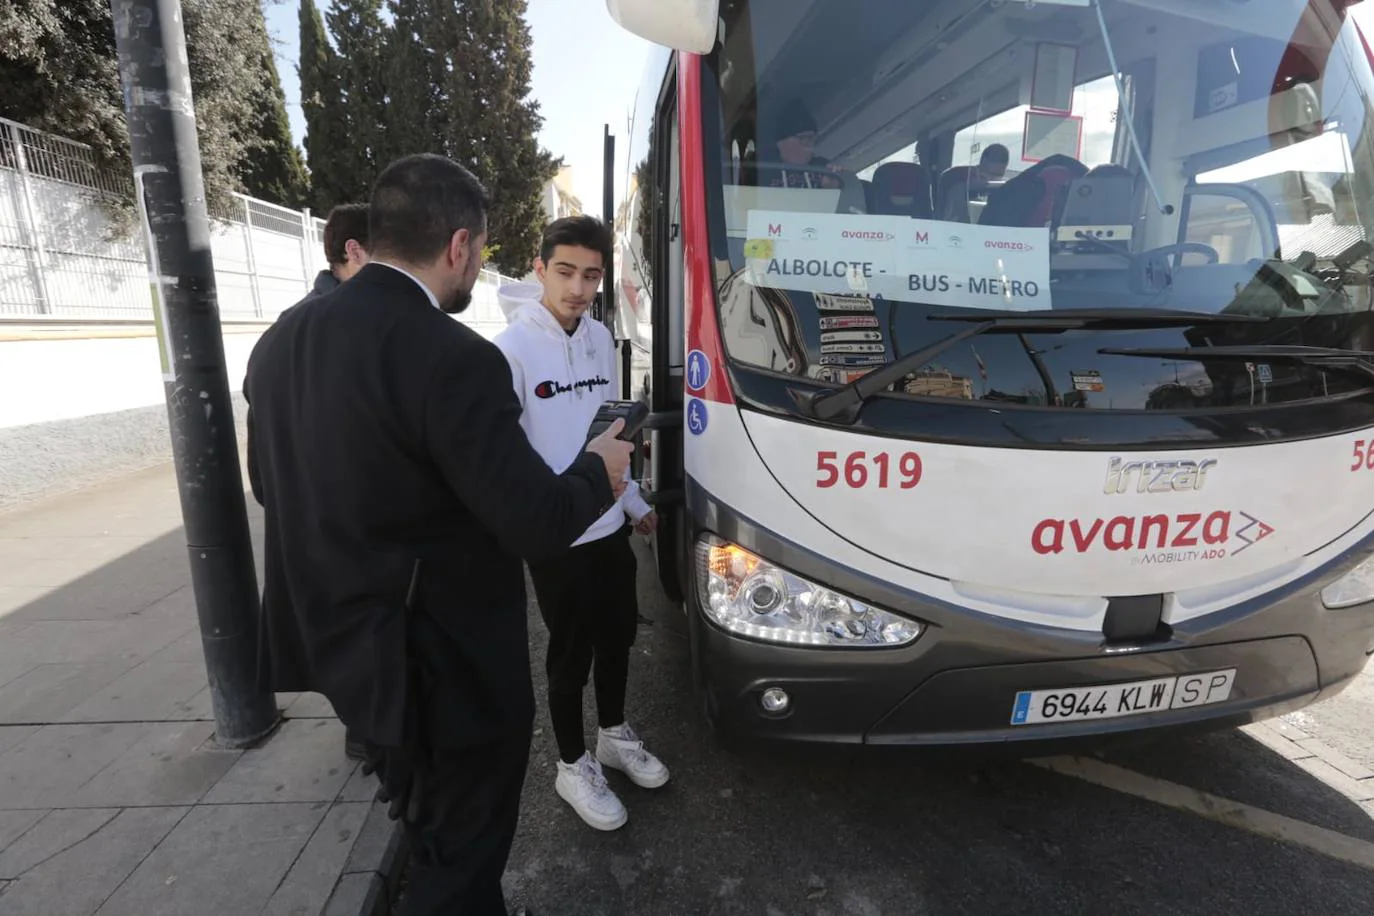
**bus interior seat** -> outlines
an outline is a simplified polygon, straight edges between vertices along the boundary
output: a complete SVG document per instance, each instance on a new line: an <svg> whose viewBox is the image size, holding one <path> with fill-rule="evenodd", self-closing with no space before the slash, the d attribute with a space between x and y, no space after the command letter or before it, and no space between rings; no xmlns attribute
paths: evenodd
<svg viewBox="0 0 1374 916"><path fill-rule="evenodd" d="M873 175L870 213L886 215L900 215L929 220L933 215L930 175L925 167L916 163L888 162L879 167Z"/></svg>
<svg viewBox="0 0 1374 916"><path fill-rule="evenodd" d="M969 223L970 219L967 200L969 184L975 171L971 166L955 166L946 169L940 175L935 187L934 206L937 218L950 221Z"/></svg>
<svg viewBox="0 0 1374 916"><path fill-rule="evenodd" d="M1015 227L1032 227L1049 226L1054 222L1066 198L1069 185L1074 179L1083 177L1089 170L1082 162L1067 156L1055 155L1043 160L991 193L979 222L984 225Z"/></svg>
<svg viewBox="0 0 1374 916"><path fill-rule="evenodd" d="M865 202L868 213L876 213L875 205L876 197L873 182L860 178L859 183L863 189Z"/></svg>

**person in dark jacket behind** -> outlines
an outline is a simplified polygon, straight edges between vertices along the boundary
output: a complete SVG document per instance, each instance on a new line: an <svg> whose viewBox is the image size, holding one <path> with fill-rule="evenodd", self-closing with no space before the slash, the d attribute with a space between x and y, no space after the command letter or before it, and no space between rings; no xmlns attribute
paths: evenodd
<svg viewBox="0 0 1374 916"><path fill-rule="evenodd" d="M309 300L333 291L356 275L370 260L368 203L351 203L336 206L330 211L323 230L323 247L329 268L319 272L311 288L304 299ZM345 733L345 755L354 760L365 760L364 744L351 733Z"/></svg>
<svg viewBox="0 0 1374 916"><path fill-rule="evenodd" d="M376 181L369 209L373 261L339 289L290 308L263 334L250 357L244 391L249 404L248 475L253 494L265 509L264 576L259 671L274 691L318 691L328 698L348 730L366 743L369 762L408 833L412 852L403 916L506 916L501 880L516 828L534 718L523 560L557 556L614 504L623 488L632 445L614 438L624 425L618 420L559 475L554 473L526 439L507 361L497 347L451 316L467 307L480 270L486 234L487 193L466 169L443 157L419 154L393 162Z"/></svg>
<svg viewBox="0 0 1374 916"><path fill-rule="evenodd" d="M370 256L368 205L363 203L337 205L329 214L323 232L323 247L329 268L318 273L307 298L312 298L332 291L354 276L368 263Z"/></svg>

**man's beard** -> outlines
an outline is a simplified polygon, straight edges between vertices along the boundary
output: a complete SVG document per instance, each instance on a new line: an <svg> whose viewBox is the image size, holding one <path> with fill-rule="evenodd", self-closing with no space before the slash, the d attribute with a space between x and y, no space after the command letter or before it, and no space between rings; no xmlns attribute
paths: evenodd
<svg viewBox="0 0 1374 916"><path fill-rule="evenodd" d="M460 314L468 308L472 300L472 290L457 289L441 304L442 311L448 314Z"/></svg>

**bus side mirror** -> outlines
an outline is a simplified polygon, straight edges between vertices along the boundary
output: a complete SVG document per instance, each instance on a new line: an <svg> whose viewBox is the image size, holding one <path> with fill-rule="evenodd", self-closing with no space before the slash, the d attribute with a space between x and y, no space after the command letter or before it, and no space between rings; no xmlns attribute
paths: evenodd
<svg viewBox="0 0 1374 916"><path fill-rule="evenodd" d="M706 54L714 48L716 42L720 0L606 0L608 11L614 21L627 31L649 41L675 50Z"/></svg>

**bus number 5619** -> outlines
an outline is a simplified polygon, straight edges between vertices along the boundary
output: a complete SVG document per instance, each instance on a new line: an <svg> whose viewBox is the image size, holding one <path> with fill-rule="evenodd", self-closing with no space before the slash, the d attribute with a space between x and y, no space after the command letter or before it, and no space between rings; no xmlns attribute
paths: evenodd
<svg viewBox="0 0 1374 916"><path fill-rule="evenodd" d="M820 475L816 485L821 488L834 487L842 481L852 489L873 485L879 488L887 488L891 485L893 456L885 452L880 452L870 455L862 451L852 452L842 459L836 451L820 451L817 456L817 469ZM922 461L916 452L905 452L895 461L899 488L911 489L919 484L922 474Z"/></svg>

